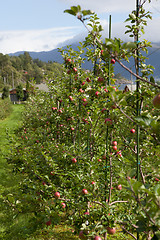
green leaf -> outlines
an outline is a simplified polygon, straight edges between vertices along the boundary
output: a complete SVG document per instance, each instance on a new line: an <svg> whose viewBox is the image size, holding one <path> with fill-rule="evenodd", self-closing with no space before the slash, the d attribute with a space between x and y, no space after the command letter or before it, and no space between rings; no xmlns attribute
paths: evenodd
<svg viewBox="0 0 160 240"><path fill-rule="evenodd" d="M135 192L136 194L141 187L142 185L142 183L137 181L137 183L136 181L133 185L133 189Z"/></svg>
<svg viewBox="0 0 160 240"><path fill-rule="evenodd" d="M90 15L94 14L94 12L89 10L83 10L82 12L83 16Z"/></svg>
<svg viewBox="0 0 160 240"><path fill-rule="evenodd" d="M160 196L160 184L157 184L154 189L155 194L156 196Z"/></svg>
<svg viewBox="0 0 160 240"><path fill-rule="evenodd" d="M76 14L73 10L70 9L68 9L64 11L64 13L68 13L72 15L76 16L77 12Z"/></svg>
<svg viewBox="0 0 160 240"><path fill-rule="evenodd" d="M149 126L151 123L152 122L152 118L150 118L146 116L138 116L140 117L135 117L135 120L138 120L136 121L143 125Z"/></svg>
<svg viewBox="0 0 160 240"><path fill-rule="evenodd" d="M122 46L123 49L127 49L136 48L136 43L134 42L126 42L128 43L124 43Z"/></svg>

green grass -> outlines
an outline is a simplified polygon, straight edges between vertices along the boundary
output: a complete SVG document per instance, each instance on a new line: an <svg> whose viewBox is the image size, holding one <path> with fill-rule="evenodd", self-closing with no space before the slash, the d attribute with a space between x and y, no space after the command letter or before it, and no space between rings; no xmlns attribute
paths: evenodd
<svg viewBox="0 0 160 240"><path fill-rule="evenodd" d="M11 168L7 163L5 157L9 152L10 151L10 147L9 140L7 135L8 135L11 137L15 134L13 133L20 123L21 119L22 111L24 108L24 106L22 105L13 105L12 108L12 112L6 119L2 120L0 120L0 194L3 187L11 187L14 182L14 178L8 173L11 173Z"/></svg>

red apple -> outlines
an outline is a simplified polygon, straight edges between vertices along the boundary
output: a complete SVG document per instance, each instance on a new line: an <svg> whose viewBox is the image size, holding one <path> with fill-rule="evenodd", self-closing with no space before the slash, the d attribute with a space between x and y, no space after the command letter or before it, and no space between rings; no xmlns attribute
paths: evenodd
<svg viewBox="0 0 160 240"><path fill-rule="evenodd" d="M65 209L66 205L63 201L61 204L63 209L64 207Z"/></svg>
<svg viewBox="0 0 160 240"><path fill-rule="evenodd" d="M76 158L73 158L72 161L74 163L78 162L77 161Z"/></svg>
<svg viewBox="0 0 160 240"><path fill-rule="evenodd" d="M87 102L83 102L83 105L86 106L87 104Z"/></svg>
<svg viewBox="0 0 160 240"><path fill-rule="evenodd" d="M86 189L82 189L82 192L84 195L88 194L88 190Z"/></svg>
<svg viewBox="0 0 160 240"><path fill-rule="evenodd" d="M156 179L154 180L158 182L160 180L158 178L154 178Z"/></svg>
<svg viewBox="0 0 160 240"><path fill-rule="evenodd" d="M117 150L117 146L113 145L115 146L112 146L113 150L117 151L115 150Z"/></svg>
<svg viewBox="0 0 160 240"><path fill-rule="evenodd" d="M95 240L101 240L103 239L99 236L95 236L94 239Z"/></svg>
<svg viewBox="0 0 160 240"><path fill-rule="evenodd" d="M114 64L115 64L115 59L111 59L111 63Z"/></svg>
<svg viewBox="0 0 160 240"><path fill-rule="evenodd" d="M95 93L96 97L97 96L100 94L97 90Z"/></svg>
<svg viewBox="0 0 160 240"><path fill-rule="evenodd" d="M73 100L72 96L69 96L69 98L72 102Z"/></svg>
<svg viewBox="0 0 160 240"><path fill-rule="evenodd" d="M98 158L98 162L101 162L103 160L99 159Z"/></svg>
<svg viewBox="0 0 160 240"><path fill-rule="evenodd" d="M118 190L122 190L122 185L120 183L117 187L116 185L116 189Z"/></svg>
<svg viewBox="0 0 160 240"><path fill-rule="evenodd" d="M130 131L131 133L135 133L135 129L131 129Z"/></svg>
<svg viewBox="0 0 160 240"><path fill-rule="evenodd" d="M86 80L88 83L92 81L87 77Z"/></svg>
<svg viewBox="0 0 160 240"><path fill-rule="evenodd" d="M55 192L54 194L55 198L60 198L60 193L59 192Z"/></svg>
<svg viewBox="0 0 160 240"><path fill-rule="evenodd" d="M107 227L107 233L111 235L115 234L116 230L116 228L113 228Z"/></svg>
<svg viewBox="0 0 160 240"><path fill-rule="evenodd" d="M85 80L83 83L82 81L82 86L85 85Z"/></svg>
<svg viewBox="0 0 160 240"><path fill-rule="evenodd" d="M103 82L104 80L104 78L102 77L98 77L98 82Z"/></svg>
<svg viewBox="0 0 160 240"><path fill-rule="evenodd" d="M83 89L79 89L79 92L84 93L84 90Z"/></svg>
<svg viewBox="0 0 160 240"><path fill-rule="evenodd" d="M72 60L70 59L66 59L66 63L71 63Z"/></svg>
<svg viewBox="0 0 160 240"><path fill-rule="evenodd" d="M77 72L77 68L75 67L74 66L73 71L76 73Z"/></svg>
<svg viewBox="0 0 160 240"><path fill-rule="evenodd" d="M83 230L85 231L81 230L79 234L79 238L83 240L87 240L87 236L86 236L88 232L89 231ZM85 234L85 235L84 236L84 234Z"/></svg>
<svg viewBox="0 0 160 240"><path fill-rule="evenodd" d="M94 185L95 183L96 182L92 181L91 184Z"/></svg>
<svg viewBox="0 0 160 240"><path fill-rule="evenodd" d="M49 226L51 225L51 220L50 220L46 222L46 225Z"/></svg>
<svg viewBox="0 0 160 240"><path fill-rule="evenodd" d="M112 144L113 146L117 146L117 141L113 141Z"/></svg>
<svg viewBox="0 0 160 240"><path fill-rule="evenodd" d="M121 151L118 151L116 154L120 156L121 158L122 156L122 155Z"/></svg>
<svg viewBox="0 0 160 240"><path fill-rule="evenodd" d="M88 100L85 98L83 98L82 101L85 102Z"/></svg>
<svg viewBox="0 0 160 240"><path fill-rule="evenodd" d="M83 214L85 215L90 215L90 213L88 211Z"/></svg>
<svg viewBox="0 0 160 240"><path fill-rule="evenodd" d="M153 99L152 101L154 106L155 107L159 109L160 109L160 93L158 93Z"/></svg>
<svg viewBox="0 0 160 240"><path fill-rule="evenodd" d="M105 92L109 92L108 91L105 87L104 90Z"/></svg>

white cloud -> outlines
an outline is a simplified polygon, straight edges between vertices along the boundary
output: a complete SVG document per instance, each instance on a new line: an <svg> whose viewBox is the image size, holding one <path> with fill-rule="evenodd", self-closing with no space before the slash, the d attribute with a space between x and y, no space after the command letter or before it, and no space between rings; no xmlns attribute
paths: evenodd
<svg viewBox="0 0 160 240"><path fill-rule="evenodd" d="M156 34L159 32L160 18L160 17L158 17L156 18L148 21L148 25L145 28L145 34L141 36L141 40L145 39L153 43L156 42L160 42L160 34ZM116 22L112 24L111 33L111 37L114 38L120 38L124 41L131 41L134 39L130 38L129 39L129 34L125 34L125 31L128 30L124 27L129 23L121 22ZM81 32L83 33L77 35L70 39L65 41L65 42L60 44L61 46L74 43L75 42L80 42L84 40L87 35L86 31ZM103 27L104 30L102 36L104 38L108 38L109 33L108 35L109 23L105 20L103 21L101 21L101 23Z"/></svg>
<svg viewBox="0 0 160 240"><path fill-rule="evenodd" d="M79 5L83 8L81 9L89 9L95 11L97 14L98 12L101 13L106 12L111 13L116 12L120 13L128 12L128 13L135 9L136 5L136 1L134 0L97 0L59 0L66 3L70 6L75 5ZM153 6L160 9L160 1L155 0L151 0L153 1L149 4L148 1L146 4L145 2L145 7L151 9L152 7ZM143 1L144 0L140 1L143 2Z"/></svg>
<svg viewBox="0 0 160 240"><path fill-rule="evenodd" d="M60 42L64 42L65 40L73 38L74 34L75 35L78 28L73 27L69 27L61 28L63 27L59 28L55 28L42 30L36 30L16 31L1 31L0 34L0 52L4 54L13 53L13 52L22 51L48 51L56 48Z"/></svg>

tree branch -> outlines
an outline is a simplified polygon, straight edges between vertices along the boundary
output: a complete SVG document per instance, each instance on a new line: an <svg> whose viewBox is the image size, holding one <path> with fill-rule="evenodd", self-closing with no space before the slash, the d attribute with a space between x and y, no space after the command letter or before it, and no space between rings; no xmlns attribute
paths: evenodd
<svg viewBox="0 0 160 240"><path fill-rule="evenodd" d="M123 64L116 56L115 59L124 69L125 69L134 76L140 80L155 87L160 89L160 86L151 82L150 82L147 80L141 77L135 73L130 69Z"/></svg>

